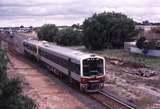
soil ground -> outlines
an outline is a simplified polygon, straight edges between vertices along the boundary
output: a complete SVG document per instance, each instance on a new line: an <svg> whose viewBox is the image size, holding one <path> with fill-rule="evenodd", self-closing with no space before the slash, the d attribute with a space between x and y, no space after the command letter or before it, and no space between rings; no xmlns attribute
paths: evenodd
<svg viewBox="0 0 160 109"><path fill-rule="evenodd" d="M119 66L117 65L113 65L109 63L108 63L106 68L107 70L106 74L106 78L105 89L110 91L116 95L138 106L139 107L146 109L160 109L160 84L159 86L160 80L160 76L159 74L155 76L151 77L142 77L138 75L133 75L135 74L131 73L135 68Z"/></svg>

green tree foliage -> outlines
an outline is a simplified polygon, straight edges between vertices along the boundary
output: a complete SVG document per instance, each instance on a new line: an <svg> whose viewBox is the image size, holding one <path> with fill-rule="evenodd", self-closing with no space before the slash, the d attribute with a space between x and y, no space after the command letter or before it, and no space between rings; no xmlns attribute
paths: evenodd
<svg viewBox="0 0 160 109"><path fill-rule="evenodd" d="M0 72L2 72L6 70L6 67L9 60L8 60L7 56L4 51L0 48Z"/></svg>
<svg viewBox="0 0 160 109"><path fill-rule="evenodd" d="M112 48L120 48L124 46L124 42L127 41L131 40L136 33L135 28L135 24L133 20L127 17L127 16L120 13L110 12L109 13L103 12L104 13L96 14L95 14L91 17L87 19L83 22L83 31L84 33L83 42L88 49L95 49Z"/></svg>
<svg viewBox="0 0 160 109"><path fill-rule="evenodd" d="M74 24L70 27L77 29L81 29L81 25L79 24Z"/></svg>
<svg viewBox="0 0 160 109"><path fill-rule="evenodd" d="M22 26L21 24L20 28L24 28L23 24Z"/></svg>
<svg viewBox="0 0 160 109"><path fill-rule="evenodd" d="M138 39L136 43L136 46L141 49L143 49L145 44L144 44L146 40L146 38L144 37L142 37Z"/></svg>
<svg viewBox="0 0 160 109"><path fill-rule="evenodd" d="M144 54L147 54L149 50L160 50L160 42L156 40L146 40L146 38L144 37L142 37L138 39L136 43L136 46L140 49L142 49Z"/></svg>
<svg viewBox="0 0 160 109"><path fill-rule="evenodd" d="M82 41L82 32L80 30L72 28L73 27L67 27L69 28L62 29L59 33L56 39L56 43L59 45L67 46L76 45L81 45L82 43L81 39Z"/></svg>
<svg viewBox="0 0 160 109"><path fill-rule="evenodd" d="M35 109L36 107L36 106L33 101L33 100L29 98L26 96L22 95L22 81L20 79L16 78L9 78L6 72L6 68L8 61L8 60L5 53L1 48L0 50L0 109Z"/></svg>
<svg viewBox="0 0 160 109"><path fill-rule="evenodd" d="M147 20L146 20L141 23L144 25L150 25L151 23Z"/></svg>
<svg viewBox="0 0 160 109"><path fill-rule="evenodd" d="M41 40L45 40L50 42L54 42L55 40L55 38L58 32L58 29L55 24L47 24L43 25L40 29L38 33L38 38Z"/></svg>

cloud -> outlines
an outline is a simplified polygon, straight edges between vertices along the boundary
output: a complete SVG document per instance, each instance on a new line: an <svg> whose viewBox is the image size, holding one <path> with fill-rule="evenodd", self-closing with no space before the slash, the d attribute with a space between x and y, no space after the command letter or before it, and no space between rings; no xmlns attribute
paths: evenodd
<svg viewBox="0 0 160 109"><path fill-rule="evenodd" d="M90 16L94 13L96 12L111 11L121 12L138 21L148 20L153 21L159 21L160 9L160 1L156 0L157 1L149 0L84 0L86 1L78 0L1 0L0 5L0 26L9 25L13 26L21 24L28 25L41 25L45 23L54 23L58 25L70 25L74 23L82 23L85 18Z"/></svg>

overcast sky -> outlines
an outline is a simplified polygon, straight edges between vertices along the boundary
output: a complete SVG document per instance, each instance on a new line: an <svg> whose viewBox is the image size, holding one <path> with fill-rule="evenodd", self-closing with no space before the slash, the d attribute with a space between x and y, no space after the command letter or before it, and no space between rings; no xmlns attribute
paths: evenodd
<svg viewBox="0 0 160 109"><path fill-rule="evenodd" d="M92 15L93 13L97 12L102 12L107 11L105 12L112 11L121 12L127 15L132 18L136 21L140 21L147 20L154 22L160 22L160 0L0 0L0 26L18 26L22 25L27 26L33 25L34 26L40 26L46 23L53 23L57 25L71 25L74 23L79 23L81 24L84 20L86 18Z"/></svg>

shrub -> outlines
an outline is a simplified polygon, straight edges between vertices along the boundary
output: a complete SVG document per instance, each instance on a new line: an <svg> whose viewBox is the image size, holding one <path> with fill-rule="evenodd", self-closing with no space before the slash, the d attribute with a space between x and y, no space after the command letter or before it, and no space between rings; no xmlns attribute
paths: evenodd
<svg viewBox="0 0 160 109"><path fill-rule="evenodd" d="M34 104L33 100L29 98L26 96L22 95L22 85L20 79L16 78L12 78L12 79L7 78L4 82L4 80L2 81L0 81L1 82L0 87L0 93L1 91L0 98L0 109L35 109L36 105Z"/></svg>
<svg viewBox="0 0 160 109"><path fill-rule="evenodd" d="M135 28L135 24L133 20L127 17L127 16L120 13L110 12L109 13L103 12L105 13L95 14L91 17L87 19L83 22L83 31L84 33L83 42L86 47L86 48L91 49L95 49L112 48L120 48L124 46L124 42L132 40L133 36L135 36L136 33Z"/></svg>
<svg viewBox="0 0 160 109"><path fill-rule="evenodd" d="M136 46L141 49L144 48L144 44L146 40L146 38L144 37L142 37L138 39L136 43Z"/></svg>
<svg viewBox="0 0 160 109"><path fill-rule="evenodd" d="M56 42L58 45L68 46L77 45L81 45L82 43L81 39L82 41L82 32L77 29L71 28L73 27L69 27L64 29L63 28L60 32L59 30L59 34L57 35Z"/></svg>
<svg viewBox="0 0 160 109"><path fill-rule="evenodd" d="M2 49L0 49L0 109L35 109L36 107L36 106L33 101L33 100L22 94L22 81L20 79L16 78L9 78L6 72L6 71L8 60L6 56L6 55Z"/></svg>
<svg viewBox="0 0 160 109"><path fill-rule="evenodd" d="M156 40L146 40L145 37L142 37L138 39L136 45L138 48L142 49L144 54L147 54L149 50L160 50L160 42Z"/></svg>
<svg viewBox="0 0 160 109"><path fill-rule="evenodd" d="M0 72L2 72L6 70L7 64L9 60L8 60L7 56L4 51L4 49L3 51L0 47Z"/></svg>
<svg viewBox="0 0 160 109"><path fill-rule="evenodd" d="M38 33L38 38L41 40L45 40L50 42L54 42L55 40L55 38L58 32L58 29L55 24L47 24L43 25L40 29Z"/></svg>

